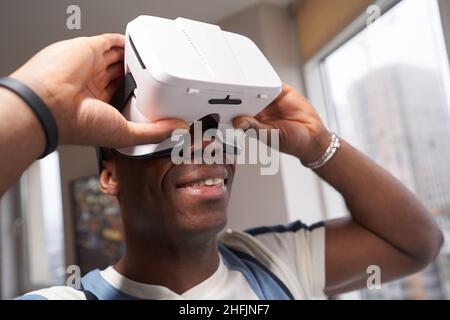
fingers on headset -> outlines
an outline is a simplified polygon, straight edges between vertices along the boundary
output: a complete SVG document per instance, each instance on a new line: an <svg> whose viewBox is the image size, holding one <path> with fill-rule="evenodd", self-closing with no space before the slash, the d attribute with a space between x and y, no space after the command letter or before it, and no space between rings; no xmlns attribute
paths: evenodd
<svg viewBox="0 0 450 320"><path fill-rule="evenodd" d="M124 58L124 49L119 47L114 47L108 50L109 51L104 52L103 57L104 62L106 66L120 62L123 62Z"/></svg>
<svg viewBox="0 0 450 320"><path fill-rule="evenodd" d="M184 122L180 120L176 119L166 119L151 124L145 123L139 123L127 122L130 135L130 139L129 143L134 144L140 144L157 143L161 142L169 137L175 129L187 129L188 125Z"/></svg>

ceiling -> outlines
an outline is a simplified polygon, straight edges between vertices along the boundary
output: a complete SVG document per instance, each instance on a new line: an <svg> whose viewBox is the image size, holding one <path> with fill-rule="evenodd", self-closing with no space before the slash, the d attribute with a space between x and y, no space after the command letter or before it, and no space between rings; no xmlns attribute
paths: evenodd
<svg viewBox="0 0 450 320"><path fill-rule="evenodd" d="M0 50L4 64L0 64L0 72L6 74L16 68L32 54L50 43L78 36L86 36L110 32L118 32L123 33L128 22L140 15L152 15L172 19L180 17L211 23L216 23L223 19L259 3L267 3L284 7L297 0L125 0L41 0L37 1L23 0L0 0ZM68 6L75 3L80 6L82 26L80 30L70 30L66 27L67 11Z"/></svg>
<svg viewBox="0 0 450 320"><path fill-rule="evenodd" d="M144 12L147 14L169 18L175 18L179 16L196 20L208 22L214 22L236 13L257 3L268 3L284 7L295 1L293 0L129 0L125 7L123 0L108 0L107 7L120 8L123 15L127 16L136 12ZM83 9L87 9L91 5L98 7L98 0L96 1L81 1L83 5Z"/></svg>

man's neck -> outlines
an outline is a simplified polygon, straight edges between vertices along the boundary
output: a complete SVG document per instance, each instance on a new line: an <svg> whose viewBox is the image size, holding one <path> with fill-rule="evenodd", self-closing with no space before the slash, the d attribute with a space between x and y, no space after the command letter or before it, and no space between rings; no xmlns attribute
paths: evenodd
<svg viewBox="0 0 450 320"><path fill-rule="evenodd" d="M113 266L117 271L124 276L134 281L147 284L158 285L166 287L178 294L182 294L211 276L217 269L220 261L217 242L214 238L201 245L179 242L175 244L162 241L126 241L126 250L124 256Z"/></svg>

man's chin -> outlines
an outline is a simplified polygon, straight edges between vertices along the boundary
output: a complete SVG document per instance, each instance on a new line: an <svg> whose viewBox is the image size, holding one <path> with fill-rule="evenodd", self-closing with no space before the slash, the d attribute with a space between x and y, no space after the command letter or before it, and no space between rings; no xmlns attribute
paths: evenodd
<svg viewBox="0 0 450 320"><path fill-rule="evenodd" d="M185 212L182 214L181 225L180 227L184 230L185 234L192 236L198 236L202 235L209 236L213 236L217 234L222 231L225 227L227 223L227 216L225 212L221 210L216 211L212 210L206 212L203 210L198 211L190 211L189 213Z"/></svg>

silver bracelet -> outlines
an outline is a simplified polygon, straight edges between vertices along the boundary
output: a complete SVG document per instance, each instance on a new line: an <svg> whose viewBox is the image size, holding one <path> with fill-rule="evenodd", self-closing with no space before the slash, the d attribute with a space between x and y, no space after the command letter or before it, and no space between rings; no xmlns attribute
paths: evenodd
<svg viewBox="0 0 450 320"><path fill-rule="evenodd" d="M321 167L327 163L336 153L341 146L341 143L339 137L334 133L330 131L332 135L331 137L331 141L328 147L322 156L317 160L313 162L305 164L302 164L306 167L312 169L317 169Z"/></svg>

